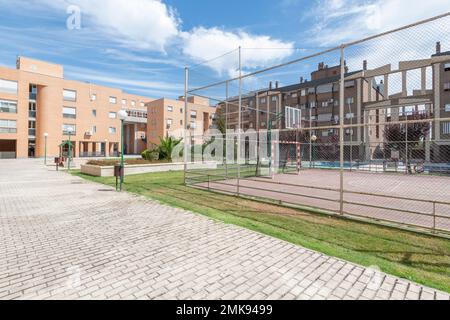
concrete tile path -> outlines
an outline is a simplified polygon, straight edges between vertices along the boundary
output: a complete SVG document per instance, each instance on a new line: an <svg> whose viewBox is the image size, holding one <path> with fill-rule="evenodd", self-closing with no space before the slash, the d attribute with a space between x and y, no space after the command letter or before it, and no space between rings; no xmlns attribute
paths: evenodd
<svg viewBox="0 0 450 320"><path fill-rule="evenodd" d="M315 252L298 246L241 228L213 221L205 217L125 193L119 194L104 186L88 182L61 172L44 169L40 160L0 160L0 299L442 299L449 300L449 295L423 286Z"/></svg>

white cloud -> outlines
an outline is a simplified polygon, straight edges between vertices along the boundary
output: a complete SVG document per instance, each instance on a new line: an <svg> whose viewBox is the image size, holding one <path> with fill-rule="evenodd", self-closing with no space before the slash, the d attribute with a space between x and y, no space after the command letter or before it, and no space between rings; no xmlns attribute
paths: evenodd
<svg viewBox="0 0 450 320"><path fill-rule="evenodd" d="M312 30L314 37L314 42L326 46L335 45L364 37L370 35L389 30L409 24L447 12L449 8L448 2L440 0L371 0L362 2L358 0L322 0L307 14L316 17L316 22Z"/></svg>
<svg viewBox="0 0 450 320"><path fill-rule="evenodd" d="M162 2L157 0L110 0L106 1L100 0L43 0L34 2L38 4L45 4L55 8L64 9L70 5L76 5L80 7L82 16L82 27L85 26L84 20L86 17L96 30L107 34L116 40L122 41L126 45L140 49L146 49L163 52L170 41L178 35L180 22L174 9Z"/></svg>
<svg viewBox="0 0 450 320"><path fill-rule="evenodd" d="M183 41L183 53L195 61L199 63L206 61L206 65L220 74L226 74L232 77L236 76L239 64L237 47L242 46L242 65L247 70L266 66L274 64L291 55L294 51L292 42L286 42L263 35L254 35L243 31L233 32L223 30L215 27L211 28L198 27L189 32L182 33L181 37ZM234 51L218 59L213 59L231 51ZM255 48L261 48L256 50Z"/></svg>

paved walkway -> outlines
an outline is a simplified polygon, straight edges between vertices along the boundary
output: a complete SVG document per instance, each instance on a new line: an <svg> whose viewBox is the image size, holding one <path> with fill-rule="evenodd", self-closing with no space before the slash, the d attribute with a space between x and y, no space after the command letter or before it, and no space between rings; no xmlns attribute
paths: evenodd
<svg viewBox="0 0 450 320"><path fill-rule="evenodd" d="M120 194L100 185L87 182L60 172L48 171L36 160L1 160L0 165L0 299L328 299L450 299L447 294L346 262L241 228L212 221L204 217L124 193Z"/></svg>

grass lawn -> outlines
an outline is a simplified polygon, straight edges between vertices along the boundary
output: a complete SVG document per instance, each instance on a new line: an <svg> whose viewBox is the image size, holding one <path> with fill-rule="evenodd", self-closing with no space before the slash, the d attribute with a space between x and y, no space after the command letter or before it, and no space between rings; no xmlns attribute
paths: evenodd
<svg viewBox="0 0 450 320"><path fill-rule="evenodd" d="M183 172L166 172L126 176L124 189L129 192L145 196L170 205L195 212L223 222L240 226L303 246L320 252L365 266L377 266L384 272L448 292L450 292L450 240L379 226L316 214L306 213L293 209L190 188L183 186ZM103 178L93 177L74 172L77 175L88 180L112 186L115 186L115 178Z"/></svg>

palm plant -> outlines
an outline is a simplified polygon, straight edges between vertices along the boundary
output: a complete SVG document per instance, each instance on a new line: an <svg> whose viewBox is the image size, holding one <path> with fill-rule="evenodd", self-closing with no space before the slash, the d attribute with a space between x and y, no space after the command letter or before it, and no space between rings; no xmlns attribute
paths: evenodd
<svg viewBox="0 0 450 320"><path fill-rule="evenodd" d="M159 153L159 159L161 160L165 160L172 161L172 154L176 146L180 144L182 140L183 139L176 139L172 137L167 137L163 138L160 138L160 143L156 148Z"/></svg>

